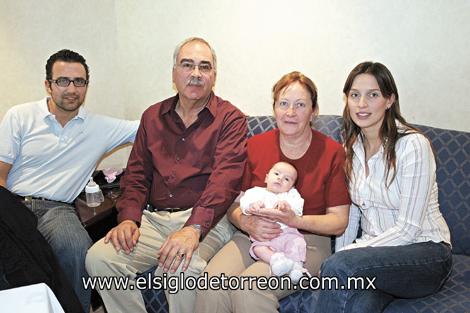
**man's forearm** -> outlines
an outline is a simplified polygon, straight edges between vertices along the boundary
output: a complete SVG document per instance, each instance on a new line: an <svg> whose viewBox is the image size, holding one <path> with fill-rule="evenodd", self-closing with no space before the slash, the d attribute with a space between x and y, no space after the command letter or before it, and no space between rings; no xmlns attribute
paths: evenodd
<svg viewBox="0 0 470 313"><path fill-rule="evenodd" d="M9 172L12 166L12 164L7 163L0 161L0 186L7 188L7 183L6 183Z"/></svg>
<svg viewBox="0 0 470 313"><path fill-rule="evenodd" d="M120 223L123 222L127 220L133 221L135 223L139 226L140 226L142 215L142 210L140 209L136 209L130 208L130 206L123 205L121 201L116 204L116 208L118 212L117 220L119 224Z"/></svg>
<svg viewBox="0 0 470 313"><path fill-rule="evenodd" d="M240 204L238 202L234 202L227 212L227 216L230 222L235 226L240 229L241 229L240 225L240 221L242 213L240 208Z"/></svg>

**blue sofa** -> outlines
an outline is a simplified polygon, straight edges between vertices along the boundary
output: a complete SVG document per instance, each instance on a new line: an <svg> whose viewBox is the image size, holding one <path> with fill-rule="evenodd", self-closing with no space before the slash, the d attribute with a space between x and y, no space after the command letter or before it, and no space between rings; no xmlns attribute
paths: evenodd
<svg viewBox="0 0 470 313"><path fill-rule="evenodd" d="M419 125L415 125L431 140L436 156L440 208L450 228L453 251L453 267L451 276L439 292L430 296L418 299L398 299L394 301L386 308L385 313L437 312L470 313L470 133L443 129ZM280 301L280 312L287 313L314 312L318 292L310 290L303 290L295 293L285 298ZM333 115L319 115L312 124L314 128L341 143L342 117ZM164 312L168 311L163 291L147 290L142 292L149 313ZM257 117L248 117L249 136L261 133L275 127L274 119L269 116L259 116Z"/></svg>

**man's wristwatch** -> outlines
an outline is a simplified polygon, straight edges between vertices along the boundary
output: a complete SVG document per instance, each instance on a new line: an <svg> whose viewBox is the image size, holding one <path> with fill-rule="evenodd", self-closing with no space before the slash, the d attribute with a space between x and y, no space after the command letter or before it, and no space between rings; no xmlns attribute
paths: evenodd
<svg viewBox="0 0 470 313"><path fill-rule="evenodd" d="M193 224L188 226L191 227L195 229L200 233L201 233L201 225L199 224Z"/></svg>

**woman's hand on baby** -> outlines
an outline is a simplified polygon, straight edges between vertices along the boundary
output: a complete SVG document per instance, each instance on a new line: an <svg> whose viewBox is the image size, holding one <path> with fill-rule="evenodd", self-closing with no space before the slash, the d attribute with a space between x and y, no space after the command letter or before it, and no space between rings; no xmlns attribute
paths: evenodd
<svg viewBox="0 0 470 313"><path fill-rule="evenodd" d="M266 241L271 240L279 236L281 232L279 224L273 221L266 218L254 215L242 215L240 222L240 227L253 238L258 241Z"/></svg>
<svg viewBox="0 0 470 313"><path fill-rule="evenodd" d="M292 211L290 204L286 201L282 200L275 203L274 208L275 209L283 211L287 210Z"/></svg>

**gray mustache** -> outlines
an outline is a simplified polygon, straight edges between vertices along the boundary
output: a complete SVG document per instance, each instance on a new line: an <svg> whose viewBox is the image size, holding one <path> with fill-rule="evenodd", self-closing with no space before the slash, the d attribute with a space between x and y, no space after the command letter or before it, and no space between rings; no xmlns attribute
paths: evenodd
<svg viewBox="0 0 470 313"><path fill-rule="evenodd" d="M202 80L198 77L191 77L189 81L188 80L188 85L200 86L204 85L203 84Z"/></svg>

